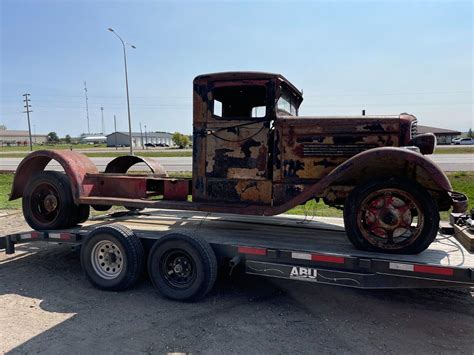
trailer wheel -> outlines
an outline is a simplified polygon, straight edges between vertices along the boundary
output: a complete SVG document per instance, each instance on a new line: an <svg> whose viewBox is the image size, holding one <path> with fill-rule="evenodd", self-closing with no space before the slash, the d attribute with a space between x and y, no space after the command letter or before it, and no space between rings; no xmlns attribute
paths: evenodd
<svg viewBox="0 0 474 355"><path fill-rule="evenodd" d="M125 206L123 207L131 212L138 212L144 210L144 208L139 207Z"/></svg>
<svg viewBox="0 0 474 355"><path fill-rule="evenodd" d="M72 195L71 185L69 179L64 173L52 171L43 171L36 174L28 181L23 194L22 204L23 214L27 223L34 229L38 230L67 228L76 224L77 214L77 207L74 203Z"/></svg>
<svg viewBox="0 0 474 355"><path fill-rule="evenodd" d="M435 202L427 191L420 185L414 181L392 179L394 180L370 182L355 188L347 198L344 208L344 220L347 234L349 239L357 249L396 254L418 254L427 248L436 237L439 226L439 212Z"/></svg>
<svg viewBox="0 0 474 355"><path fill-rule="evenodd" d="M131 287L137 280L141 273L143 268L144 254L143 248L139 238L129 229L123 226L115 224L95 228L89 235L81 248L81 264L87 278L94 286L100 289L118 291Z"/></svg>
<svg viewBox="0 0 474 355"><path fill-rule="evenodd" d="M152 282L155 288L164 296L170 299L182 301L195 301L205 296L212 288L215 282L217 274L217 262L216 257L209 243L198 237L174 233L165 236L157 241L151 250L148 261L148 271Z"/></svg>

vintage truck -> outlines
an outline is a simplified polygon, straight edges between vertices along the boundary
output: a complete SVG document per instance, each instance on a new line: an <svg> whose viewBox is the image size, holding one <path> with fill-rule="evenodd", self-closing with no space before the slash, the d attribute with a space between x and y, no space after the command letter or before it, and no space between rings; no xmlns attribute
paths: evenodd
<svg viewBox="0 0 474 355"><path fill-rule="evenodd" d="M392 116L302 117L297 114L303 99L302 93L282 75L257 72L227 72L197 76L193 83L193 166L191 179L168 177L166 171L155 159L132 156L121 156L111 161L101 174L88 157L75 152L49 150L33 152L22 161L16 172L10 199L23 198L23 213L30 226L36 230L65 229L87 220L90 206L103 211L115 204L134 208L153 208L267 216L279 214L313 199L322 199L327 205L343 208L346 233L355 247L362 250L403 254L415 254L425 250L436 237L439 226L439 212L453 208L453 212L465 212L468 198L453 191L450 182L438 166L424 156L433 152L436 140L432 133L417 135L417 118L407 113ZM151 170L151 174L126 174L130 167L137 163L145 163ZM43 170L52 159L60 163L65 173Z"/></svg>

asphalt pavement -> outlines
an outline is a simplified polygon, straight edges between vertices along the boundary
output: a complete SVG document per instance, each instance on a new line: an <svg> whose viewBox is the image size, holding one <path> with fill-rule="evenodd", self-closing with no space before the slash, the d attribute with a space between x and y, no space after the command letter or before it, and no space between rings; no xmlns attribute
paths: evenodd
<svg viewBox="0 0 474 355"><path fill-rule="evenodd" d="M436 155L428 155L427 157L431 159L441 167L445 171L474 171L474 154L440 154ZM167 171L192 171L192 157L161 157L154 159L158 159ZM0 171L15 171L22 158L6 158L0 157ZM106 166L113 158L91 158L100 171L104 170ZM48 166L49 169L54 170L62 170L58 163L52 162ZM138 170L146 170L147 168L142 164L138 164L132 168Z"/></svg>

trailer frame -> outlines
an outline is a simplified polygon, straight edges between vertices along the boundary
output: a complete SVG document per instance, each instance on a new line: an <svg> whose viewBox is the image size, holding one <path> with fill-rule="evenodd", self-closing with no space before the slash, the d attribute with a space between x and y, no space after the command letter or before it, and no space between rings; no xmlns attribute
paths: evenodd
<svg viewBox="0 0 474 355"><path fill-rule="evenodd" d="M120 224L128 227L140 238L145 250L149 250L156 241L170 233L199 234L210 244L220 264L230 265L231 270L238 265L244 266L245 273L254 275L366 289L427 288L470 287L474 286L474 256L452 237L438 235L439 241L434 243L427 251L418 255L397 255L365 252L356 250L346 240L343 227L297 217L279 216L269 218L213 214L178 211L173 212L156 210L141 212L120 212L97 218L80 226L64 230L29 231L7 235L0 238L0 249L5 249L6 254L13 254L17 244L40 241L80 246L95 228L112 224ZM430 253L437 256L447 254L447 259L455 261L437 261L426 255ZM318 241L318 233L323 239L323 245L308 245L311 240ZM272 233L282 233L274 239ZM254 237L251 233L256 233L261 236ZM330 245L333 237L335 245ZM447 248L443 244L449 243Z"/></svg>

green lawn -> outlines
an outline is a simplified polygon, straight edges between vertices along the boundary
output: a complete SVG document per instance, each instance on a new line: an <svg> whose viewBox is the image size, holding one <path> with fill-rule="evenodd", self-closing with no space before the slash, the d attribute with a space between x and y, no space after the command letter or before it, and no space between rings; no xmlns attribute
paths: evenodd
<svg viewBox="0 0 474 355"><path fill-rule="evenodd" d="M452 147L442 146L437 146L435 150L434 154L474 154L474 146L456 146Z"/></svg>
<svg viewBox="0 0 474 355"><path fill-rule="evenodd" d="M454 173L446 173L455 191L461 192L467 195L469 199L469 209L474 208L474 172L458 172ZM314 215L324 217L342 217L342 211L327 206L322 202L317 203L313 200L306 203L305 205L299 206L287 212L287 213L292 214L302 215L306 214L310 216ZM13 174L6 174L0 174L0 209L17 209L21 208L21 198L13 201L8 201L8 195L11 189L11 185L13 178ZM181 173L170 174L175 177L191 177L191 172L183 172ZM448 220L449 212L442 212L441 216L443 220Z"/></svg>

